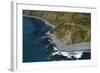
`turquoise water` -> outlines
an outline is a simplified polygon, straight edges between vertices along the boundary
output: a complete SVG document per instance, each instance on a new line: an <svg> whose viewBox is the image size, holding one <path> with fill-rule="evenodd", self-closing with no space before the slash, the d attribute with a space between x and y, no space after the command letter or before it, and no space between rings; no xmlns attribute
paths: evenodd
<svg viewBox="0 0 100 73"><path fill-rule="evenodd" d="M50 29L50 28L45 25L44 22L41 21L34 18L32 19L29 17L25 17L24 15L23 20L23 61L25 62L38 61L47 60L48 56L48 52L47 51L49 50L46 49L44 44L42 43L44 38L42 37L47 36L43 33L48 32L46 31ZM43 30L41 29L42 27L43 29ZM46 30L44 30L45 28Z"/></svg>

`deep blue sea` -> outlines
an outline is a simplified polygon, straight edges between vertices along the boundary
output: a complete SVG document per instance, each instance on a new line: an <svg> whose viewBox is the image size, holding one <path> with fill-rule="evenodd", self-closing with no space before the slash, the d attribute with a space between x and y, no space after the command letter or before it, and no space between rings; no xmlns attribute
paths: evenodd
<svg viewBox="0 0 100 73"><path fill-rule="evenodd" d="M23 16L23 62L35 62L48 61L52 61L67 60L75 60L77 59L73 56L70 58L68 58L67 56L59 55L60 54L53 55L49 54L55 51L51 50L53 47L57 47L56 46L52 46L52 43L50 47L49 45L50 48L45 47L49 44L49 43L51 40L51 43L52 41L53 43L52 38L48 37L50 36L45 33L51 30L51 27L41 19L40 19L33 17ZM82 54L80 58L78 60L90 59L91 57L91 52L82 52ZM47 42L48 38L49 38L51 39L48 43L48 40Z"/></svg>

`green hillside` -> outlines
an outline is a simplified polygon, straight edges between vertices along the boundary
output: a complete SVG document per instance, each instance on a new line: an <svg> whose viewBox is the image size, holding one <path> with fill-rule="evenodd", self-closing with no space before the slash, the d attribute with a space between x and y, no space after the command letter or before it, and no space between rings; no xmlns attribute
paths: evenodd
<svg viewBox="0 0 100 73"><path fill-rule="evenodd" d="M91 14L89 13L83 13L67 12L58 12L42 11L38 11L24 10L23 13L25 15L34 16L39 17L45 19L50 23L56 26L55 27L53 30L53 35L58 39L64 44L70 44L84 42L90 42L91 38Z"/></svg>

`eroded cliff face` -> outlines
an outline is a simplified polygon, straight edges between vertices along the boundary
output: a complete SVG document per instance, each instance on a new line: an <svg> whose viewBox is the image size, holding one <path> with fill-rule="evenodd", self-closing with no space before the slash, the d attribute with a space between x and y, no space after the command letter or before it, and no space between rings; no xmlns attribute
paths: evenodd
<svg viewBox="0 0 100 73"><path fill-rule="evenodd" d="M91 38L91 14L89 13L82 13L66 12L58 12L42 11L33 11L29 10L31 11L24 10L23 13L25 15L34 16L45 19L50 23L56 27L53 29L53 33L52 34L62 43L66 45L70 44L74 44L82 42L90 42Z"/></svg>

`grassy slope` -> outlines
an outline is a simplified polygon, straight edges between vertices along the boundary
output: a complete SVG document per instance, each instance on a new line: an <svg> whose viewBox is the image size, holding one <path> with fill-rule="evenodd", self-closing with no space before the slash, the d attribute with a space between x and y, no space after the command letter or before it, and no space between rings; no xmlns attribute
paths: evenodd
<svg viewBox="0 0 100 73"><path fill-rule="evenodd" d="M87 13L82 13L66 12L55 12L39 11L30 11L24 10L23 14L26 15L32 16L36 16L42 18L43 18L49 21L49 23L50 23L56 26L54 30L53 31L53 35L58 39L64 44L70 44L84 42L89 42L91 39L91 20L90 22L91 18L91 14Z"/></svg>

